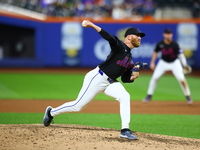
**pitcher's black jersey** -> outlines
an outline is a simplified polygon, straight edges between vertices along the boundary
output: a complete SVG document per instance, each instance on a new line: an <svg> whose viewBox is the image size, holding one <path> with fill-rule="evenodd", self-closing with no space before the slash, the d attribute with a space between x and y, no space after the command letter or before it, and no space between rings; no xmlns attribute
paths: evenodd
<svg viewBox="0 0 200 150"><path fill-rule="evenodd" d="M108 76L112 79L114 80L122 75L128 69L132 68L134 64L132 59L131 50L130 48L115 36L110 35L109 33L102 29L99 33L102 37L108 41L110 45L111 51L106 60L100 64L99 63L99 68Z"/></svg>

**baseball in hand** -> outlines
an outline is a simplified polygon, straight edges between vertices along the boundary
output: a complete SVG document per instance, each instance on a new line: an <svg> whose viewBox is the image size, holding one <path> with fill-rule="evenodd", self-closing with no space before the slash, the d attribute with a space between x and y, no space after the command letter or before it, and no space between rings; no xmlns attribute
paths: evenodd
<svg viewBox="0 0 200 150"><path fill-rule="evenodd" d="M83 27L87 27L88 23L87 19L86 21L85 19L83 22L82 20L82 25Z"/></svg>

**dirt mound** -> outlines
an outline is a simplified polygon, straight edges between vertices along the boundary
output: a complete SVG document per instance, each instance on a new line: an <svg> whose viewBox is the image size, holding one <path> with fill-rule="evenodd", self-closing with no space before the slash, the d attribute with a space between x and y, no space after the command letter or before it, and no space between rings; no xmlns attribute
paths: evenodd
<svg viewBox="0 0 200 150"><path fill-rule="evenodd" d="M1 130L0 139L0 149L7 150L46 150L44 149L53 150L87 150L95 150L93 149L102 150L149 150L189 150L200 150L200 139L195 139L167 136L152 134L143 133L137 132L135 134L140 140L132 140L134 141L119 138L119 130L94 127L78 125L66 125L54 124L48 127L45 127L41 124L34 124L26 125L22 125L0 125L0 132Z"/></svg>

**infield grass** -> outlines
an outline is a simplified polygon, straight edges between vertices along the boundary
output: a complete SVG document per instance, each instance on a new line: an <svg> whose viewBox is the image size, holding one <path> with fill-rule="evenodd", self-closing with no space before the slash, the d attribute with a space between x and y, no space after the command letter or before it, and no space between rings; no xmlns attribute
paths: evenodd
<svg viewBox="0 0 200 150"><path fill-rule="evenodd" d="M16 74L6 73L0 73L0 99L40 99L38 100L44 99L72 100L76 98L81 88L84 77L84 74L40 74L20 73ZM152 100L157 100L181 101L186 100L183 93L178 82L177 81L174 76L170 75L164 75L159 81ZM141 74L139 78L133 83L129 83L123 84L126 89L131 95L131 100L142 100L146 95L149 82L151 75L145 75ZM200 95L199 91L200 87L200 78L197 77L187 76L187 80L189 84L192 95L193 101L200 101ZM109 97L102 94L100 94L95 97L96 100L112 100L114 99Z"/></svg>
<svg viewBox="0 0 200 150"><path fill-rule="evenodd" d="M131 121L130 128L134 131L140 132L157 134L174 136L192 138L200 139L200 115L161 115L139 114L131 114ZM108 128L116 129L120 129L120 118L119 114L91 114L71 113L64 114L54 117L54 124L76 124L92 126ZM0 123L3 124L41 124L44 113L0 113Z"/></svg>

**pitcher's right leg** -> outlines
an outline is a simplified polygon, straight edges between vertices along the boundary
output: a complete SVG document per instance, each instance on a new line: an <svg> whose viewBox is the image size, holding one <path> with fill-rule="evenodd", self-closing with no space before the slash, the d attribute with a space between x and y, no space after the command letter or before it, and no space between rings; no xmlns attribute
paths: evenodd
<svg viewBox="0 0 200 150"><path fill-rule="evenodd" d="M75 112L79 111L91 101L97 94L101 92L110 84L105 77L104 77L99 73L99 69L97 66L96 68L87 73L84 79L83 85L76 100L69 102L67 102L62 105L55 108L52 108L50 112L50 115L53 117L59 114L67 112Z"/></svg>

